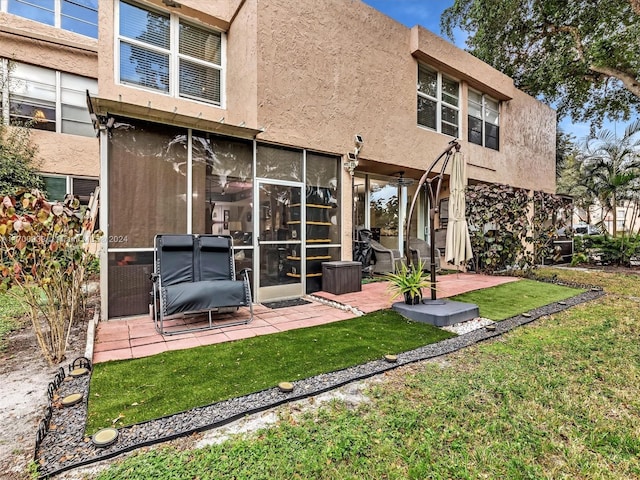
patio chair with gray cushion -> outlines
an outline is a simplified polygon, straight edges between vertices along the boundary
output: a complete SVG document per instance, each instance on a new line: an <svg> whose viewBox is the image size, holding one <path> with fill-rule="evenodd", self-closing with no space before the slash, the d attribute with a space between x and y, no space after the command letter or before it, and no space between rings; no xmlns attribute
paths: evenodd
<svg viewBox="0 0 640 480"><path fill-rule="evenodd" d="M431 251L430 244L424 240L417 238L411 238L409 247L412 255L412 261L416 266L420 260L423 264L423 271L430 271L431 265ZM436 247L435 252L435 263L437 272L441 271L440 252Z"/></svg>
<svg viewBox="0 0 640 480"><path fill-rule="evenodd" d="M373 267L373 273L395 273L403 261L402 255L401 255L399 250L395 249L390 249L371 239L370 244L373 251L373 256L375 260Z"/></svg>

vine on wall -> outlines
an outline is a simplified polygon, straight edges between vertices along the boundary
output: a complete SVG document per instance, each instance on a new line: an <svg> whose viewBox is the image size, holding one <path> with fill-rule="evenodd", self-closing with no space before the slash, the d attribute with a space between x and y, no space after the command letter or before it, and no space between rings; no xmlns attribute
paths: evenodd
<svg viewBox="0 0 640 480"><path fill-rule="evenodd" d="M473 251L476 270L489 274L510 269L527 269L532 268L553 254L553 239L558 229L566 225L565 213L570 214L565 201L560 197L542 192L535 192L532 199L526 190L516 189L504 184L479 184L468 186L466 194L466 212Z"/></svg>

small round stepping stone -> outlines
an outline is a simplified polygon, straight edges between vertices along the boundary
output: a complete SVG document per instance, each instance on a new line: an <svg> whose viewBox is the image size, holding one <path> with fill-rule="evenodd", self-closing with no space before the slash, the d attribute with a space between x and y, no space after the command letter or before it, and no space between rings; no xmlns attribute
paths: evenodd
<svg viewBox="0 0 640 480"><path fill-rule="evenodd" d="M284 393L288 393L293 391L294 388L292 383L288 382L280 382L278 385L279 390Z"/></svg>
<svg viewBox="0 0 640 480"><path fill-rule="evenodd" d="M526 318L530 318L531 316L531 314L527 313L522 313L521 316Z"/></svg>
<svg viewBox="0 0 640 480"><path fill-rule="evenodd" d="M72 370L69 374L70 376L75 377L79 377L85 375L89 373L89 370L86 368L82 367Z"/></svg>
<svg viewBox="0 0 640 480"><path fill-rule="evenodd" d="M104 447L108 446L112 444L117 440L118 436L118 430L114 428L106 428L100 430L94 434L91 440L94 445L98 447Z"/></svg>
<svg viewBox="0 0 640 480"><path fill-rule="evenodd" d="M386 361L389 363L396 363L397 361L397 357L396 355L388 354L384 356L385 361Z"/></svg>
<svg viewBox="0 0 640 480"><path fill-rule="evenodd" d="M83 397L83 393L73 393L63 398L61 401L62 406L67 407L75 405L82 401Z"/></svg>

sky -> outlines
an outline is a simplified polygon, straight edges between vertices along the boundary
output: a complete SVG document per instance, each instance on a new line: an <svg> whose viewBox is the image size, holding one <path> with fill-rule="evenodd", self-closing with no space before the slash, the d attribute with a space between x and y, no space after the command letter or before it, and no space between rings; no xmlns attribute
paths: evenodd
<svg viewBox="0 0 640 480"><path fill-rule="evenodd" d="M443 11L454 3L454 0L362 0L367 4L408 27L418 24L450 41L440 30L440 18ZM559 127L563 132L573 134L578 141L582 141L589 133L589 124L581 123L573 123L569 118L565 118L559 123ZM464 49L465 45L466 33L458 30L454 32L454 43L460 48ZM617 131L618 135L625 130L626 123L611 124L605 120L603 127L613 131Z"/></svg>

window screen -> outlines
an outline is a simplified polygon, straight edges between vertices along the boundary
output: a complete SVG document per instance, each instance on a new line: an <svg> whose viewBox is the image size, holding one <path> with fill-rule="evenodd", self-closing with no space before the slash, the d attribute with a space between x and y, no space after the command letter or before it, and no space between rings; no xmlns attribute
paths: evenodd
<svg viewBox="0 0 640 480"><path fill-rule="evenodd" d="M120 82L133 84L169 93L169 76L170 20L169 16L147 10L125 2L120 2L119 27L122 39L120 43Z"/></svg>

